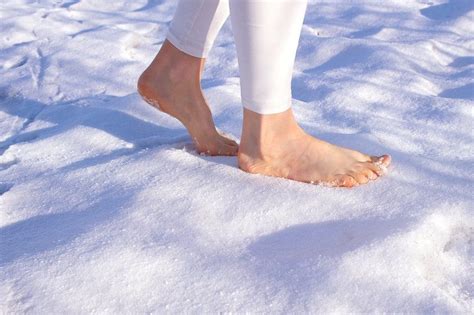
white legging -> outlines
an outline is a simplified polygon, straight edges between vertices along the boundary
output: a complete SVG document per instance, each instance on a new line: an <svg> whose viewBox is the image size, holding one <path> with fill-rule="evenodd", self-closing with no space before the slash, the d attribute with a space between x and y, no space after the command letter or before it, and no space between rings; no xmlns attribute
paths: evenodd
<svg viewBox="0 0 474 315"><path fill-rule="evenodd" d="M180 0L173 20L166 38L180 50L190 55L201 58L206 57L220 29L230 13L239 64L242 103L245 108L261 114L271 114L283 112L291 107L291 80L298 42L306 8L306 0Z"/></svg>

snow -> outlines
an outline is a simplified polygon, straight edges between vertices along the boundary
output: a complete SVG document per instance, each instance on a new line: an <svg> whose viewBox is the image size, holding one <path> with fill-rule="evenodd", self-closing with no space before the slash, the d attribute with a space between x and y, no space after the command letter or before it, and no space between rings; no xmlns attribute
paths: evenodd
<svg viewBox="0 0 474 315"><path fill-rule="evenodd" d="M318 313L374 312L467 313L473 311L474 285L473 147L474 63L474 4L471 0L351 1L310 1L302 32L293 81L294 110L300 123L310 133L337 144L376 154L391 153L394 162L383 179L351 190L328 188L240 172L234 157L209 157L197 155L184 128L175 120L149 107L135 92L135 80L161 46L177 1L133 0L3 0L0 4L0 220L0 313L204 313L213 312ZM211 53L202 83L219 129L238 140L242 121L237 63L230 25L226 23Z"/></svg>

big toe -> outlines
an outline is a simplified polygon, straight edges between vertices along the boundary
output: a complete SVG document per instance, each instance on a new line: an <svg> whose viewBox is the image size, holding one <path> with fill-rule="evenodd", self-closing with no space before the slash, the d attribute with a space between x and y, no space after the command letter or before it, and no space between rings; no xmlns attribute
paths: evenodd
<svg viewBox="0 0 474 315"><path fill-rule="evenodd" d="M223 142L219 142L217 143L213 143L209 145L199 145L196 149L198 153L202 155L215 156L233 156L237 155L238 150L238 146L235 146L229 145Z"/></svg>
<svg viewBox="0 0 474 315"><path fill-rule="evenodd" d="M371 162L379 169L381 174L383 174L387 172L387 167L390 165L391 161L391 157L388 155L383 155L381 156L372 156L371 158Z"/></svg>
<svg viewBox="0 0 474 315"><path fill-rule="evenodd" d="M390 165L391 161L391 156L389 155L384 155L380 156L371 156L371 160L373 163L380 164L386 167Z"/></svg>
<svg viewBox="0 0 474 315"><path fill-rule="evenodd" d="M236 156L238 152L238 145L227 145L226 143L225 148L225 154L223 154L221 155Z"/></svg>
<svg viewBox="0 0 474 315"><path fill-rule="evenodd" d="M215 149L211 150L210 154L208 155L216 155L229 156L233 156L237 155L238 150L238 146L229 145L224 143L220 143Z"/></svg>

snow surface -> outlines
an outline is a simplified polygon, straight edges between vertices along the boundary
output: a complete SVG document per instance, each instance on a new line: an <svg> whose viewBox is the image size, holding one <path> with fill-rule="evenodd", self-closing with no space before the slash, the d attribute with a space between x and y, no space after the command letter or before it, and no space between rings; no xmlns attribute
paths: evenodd
<svg viewBox="0 0 474 315"><path fill-rule="evenodd" d="M237 168L235 158L205 157L196 154L182 125L145 104L135 93L135 80L160 47L177 2L169 0L1 0L0 11L0 313L107 313L254 312L277 313L413 312L464 313L473 312L474 285L473 258L474 221L473 210L474 1L470 0L311 1L309 5L299 47L293 83L294 111L305 130L332 142L375 154L390 153L394 164L385 178L352 190L327 188L244 173ZM242 120L237 62L229 22L222 31L209 58L202 83L220 129L238 139Z"/></svg>

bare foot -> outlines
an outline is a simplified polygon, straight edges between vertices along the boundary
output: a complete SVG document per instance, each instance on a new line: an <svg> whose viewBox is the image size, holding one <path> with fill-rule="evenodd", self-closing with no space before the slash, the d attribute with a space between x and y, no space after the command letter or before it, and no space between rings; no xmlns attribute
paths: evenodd
<svg viewBox="0 0 474 315"><path fill-rule="evenodd" d="M211 112L200 87L200 76L203 66L204 60L186 54L180 51L166 40L162 48L152 63L139 78L137 86L138 91L145 101L156 108L178 119L188 130L199 153L210 155L236 155L238 150L238 143L220 134L216 129Z"/></svg>
<svg viewBox="0 0 474 315"><path fill-rule="evenodd" d="M386 155L378 157L372 157L362 153L330 144L306 134L295 122L291 109L283 113L268 115L261 115L245 109L244 114L244 125L238 157L239 167L247 172L279 177L310 183L344 187L352 187L367 183L370 180L375 180L384 173L391 160L390 156Z"/></svg>

